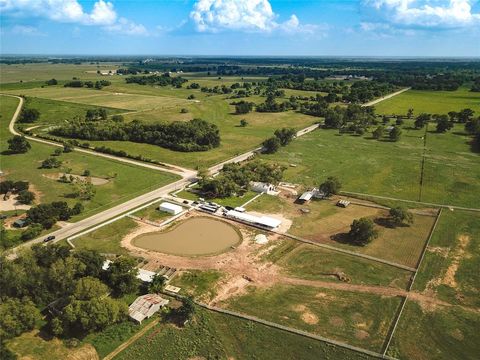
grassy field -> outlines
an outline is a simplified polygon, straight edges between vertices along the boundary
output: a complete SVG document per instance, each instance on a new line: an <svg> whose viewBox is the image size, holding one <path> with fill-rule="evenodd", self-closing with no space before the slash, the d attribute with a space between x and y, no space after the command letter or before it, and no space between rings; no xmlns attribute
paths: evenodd
<svg viewBox="0 0 480 360"><path fill-rule="evenodd" d="M73 240L75 247L79 249L93 249L103 253L118 254L127 254L128 251L120 246L120 243L123 237L131 231L137 226L136 222L129 218L125 217L89 233Z"/></svg>
<svg viewBox="0 0 480 360"><path fill-rule="evenodd" d="M45 81L54 78L58 80L70 80L75 77L85 80L95 80L105 79L110 80L111 77L107 77L95 74L97 70L104 71L113 70L118 68L118 64L114 63L102 63L98 64L82 63L81 65L73 64L61 64L34 63L30 64L14 64L10 65L0 64L0 81L2 84L0 87L3 91L3 84L11 83L17 83L21 81L24 83L34 82L43 85Z"/></svg>
<svg viewBox="0 0 480 360"><path fill-rule="evenodd" d="M46 335L36 330L25 333L20 336L8 341L7 347L20 358L25 359L39 360L44 359L54 360L75 359L96 359L96 350L89 344L82 345L76 348L68 348L60 339L56 338L51 339L49 335Z"/></svg>
<svg viewBox="0 0 480 360"><path fill-rule="evenodd" d="M60 201L66 201L71 204L75 203L77 200L69 198L72 188L70 184L58 182L54 178L58 173L70 169L72 174L81 175L86 168L91 171L91 176L109 180L106 184L96 186L96 194L92 200L83 202L85 209L83 213L74 219L78 219L88 216L148 191L176 180L176 176L168 173L156 172L135 166L101 158L78 152L64 153L57 158L63 162L61 168L55 169L40 169L41 162L51 156L55 147L34 142L30 142L32 147L30 151L24 154L2 155L2 169L7 179L30 181L37 195L37 200L43 202ZM2 97L2 107L0 115L0 148L2 152L8 149L7 141L10 137L8 130L8 123L18 103L18 99L7 97Z"/></svg>
<svg viewBox="0 0 480 360"><path fill-rule="evenodd" d="M181 288L181 294L191 296L198 300L206 301L210 300L216 295L215 286L220 279L222 278L223 274L216 270L209 270L205 271L195 270L191 270L184 272L182 272L180 276L176 276L170 284Z"/></svg>
<svg viewBox="0 0 480 360"><path fill-rule="evenodd" d="M331 281L338 282L338 278L332 274L344 273L351 284L363 284L383 286L391 286L405 289L412 274L411 272L361 258L357 258L314 246L300 243L294 240L284 239L281 244L268 254L267 260L273 261L276 265L280 266L285 273L291 276L311 280Z"/></svg>
<svg viewBox="0 0 480 360"><path fill-rule="evenodd" d="M380 351L395 313L400 303L400 298L380 296L362 293L343 292L302 286L275 286L265 289L251 289L249 293L229 300L224 306L231 309L284 325L303 330L370 350Z"/></svg>
<svg viewBox="0 0 480 360"><path fill-rule="evenodd" d="M375 106L377 113L382 114L392 114L405 115L409 108L413 108L415 116L421 113L440 114L446 114L451 111L459 111L465 108L470 108L478 114L480 111L480 93L470 92L469 88L463 87L455 91L430 91L410 90L392 98L381 102Z"/></svg>
<svg viewBox="0 0 480 360"><path fill-rule="evenodd" d="M293 359L312 360L322 358L331 358L348 360L365 359L371 359L370 357L348 350L255 323L220 314L198 309L195 319L183 328L161 323L148 332L141 338L114 358L119 360L142 359L147 360L160 358L175 360L198 359Z"/></svg>
<svg viewBox="0 0 480 360"><path fill-rule="evenodd" d="M208 200L219 204L225 206L237 207L242 205L255 197L259 194L252 191L248 191L241 196L234 196L226 198L213 198ZM184 199L196 201L202 196L186 190L184 190L176 194L179 198Z"/></svg>
<svg viewBox="0 0 480 360"><path fill-rule="evenodd" d="M479 287L480 279L478 270L480 266L480 215L468 212L444 210L431 240L430 244L416 280L414 288L419 291L436 292L438 297L451 303L468 306L480 307Z"/></svg>
<svg viewBox="0 0 480 360"><path fill-rule="evenodd" d="M161 222L166 220L172 216L172 215L168 213L163 211L159 211L158 209L160 202L151 205L132 214L132 215L145 219L156 222Z"/></svg>
<svg viewBox="0 0 480 360"><path fill-rule="evenodd" d="M343 184L342 190L419 201L420 191L421 165L423 153L423 138L425 130L414 130L409 123L403 126L403 134L399 142L378 141L371 139L369 134L365 136L339 135L338 131L321 129L299 138L273 155L262 155L264 159L288 165L293 164L297 167L288 167L284 174L287 181L313 186L321 183L327 176L337 176ZM456 125L452 131L446 134L428 132L423 186L420 199L424 201L462 206L478 206L478 198L474 195L480 191L480 159L478 154L471 152L469 143L470 137L464 134L462 125Z"/></svg>
<svg viewBox="0 0 480 360"><path fill-rule="evenodd" d="M315 118L290 111L281 113L261 113L253 112L240 116L234 114L234 106L228 104L234 100L226 99L225 95L218 95L210 96L197 90L162 88L123 83L120 79L114 79L112 85L100 90L69 88L64 88L60 86L15 90L8 93L23 94L34 97L64 101L64 102L121 109L130 109L125 115L126 122L137 119L147 122L184 121L196 118L200 118L215 124L220 128L221 146L206 152L195 152L185 153L173 151L152 145L126 142L106 141L90 141L91 145L104 146L125 151L130 154L135 155L141 154L146 157L164 162L171 163L193 168L209 166L227 159L257 147L278 128L285 127L303 128L315 122ZM245 127L239 127L240 119L246 119L249 125ZM193 93L197 96L195 100L187 100L187 96ZM182 108L189 110L186 114L179 113Z"/></svg>
<svg viewBox="0 0 480 360"><path fill-rule="evenodd" d="M477 359L480 352L480 337L477 326L480 322L480 317L478 313L466 311L458 307L433 310L423 309L416 303L409 301L406 306L390 347L388 354L400 359L406 359L428 360L432 359L443 360L452 360Z"/></svg>
<svg viewBox="0 0 480 360"><path fill-rule="evenodd" d="M39 119L34 123L28 124L16 124L26 128L41 125L43 126L48 125L61 125L67 123L75 117L79 117L83 119L87 110L90 109L97 109L100 107L75 103L71 103L60 101L46 99L40 98L28 97L25 106L29 108L38 109L41 115ZM107 111L108 115L113 115L127 111L127 110L104 107Z"/></svg>
<svg viewBox="0 0 480 360"><path fill-rule="evenodd" d="M247 206L248 210L258 211L264 213L273 213L280 214L293 221L288 233L307 239L356 252L373 256L392 261L412 267L416 267L418 260L435 218L431 216L415 215L413 225L393 228L384 225L384 219L388 218L388 211L361 205L352 204L345 209L335 206L336 200L319 200L300 205L293 203L293 199L286 199L278 197L272 197L262 196ZM377 225L378 237L365 247L361 247L348 244L345 240L345 235L349 232L352 221L362 217L371 218ZM308 209L310 213L303 213L300 209Z"/></svg>

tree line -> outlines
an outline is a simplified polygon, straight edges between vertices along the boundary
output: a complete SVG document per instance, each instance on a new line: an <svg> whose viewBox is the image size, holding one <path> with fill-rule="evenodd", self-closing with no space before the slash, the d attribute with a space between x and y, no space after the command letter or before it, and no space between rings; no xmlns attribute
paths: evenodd
<svg viewBox="0 0 480 360"><path fill-rule="evenodd" d="M124 141L128 141L151 144L177 151L191 152L192 151L205 151L219 146L220 142L219 130L217 126L200 119L194 119L187 122L182 122L178 121L166 124L145 124L136 120L129 123L121 123L112 121L92 122L85 122L77 121L64 126L58 127L51 130L50 134L58 136L87 140L106 141L104 140Z"/></svg>
<svg viewBox="0 0 480 360"><path fill-rule="evenodd" d="M276 184L282 179L283 175L284 167L274 164L263 162L256 160L242 165L237 163L225 164L217 177L213 177L204 171L199 171L199 190L204 197L211 198L224 198L245 193L249 188L250 182L255 181Z"/></svg>

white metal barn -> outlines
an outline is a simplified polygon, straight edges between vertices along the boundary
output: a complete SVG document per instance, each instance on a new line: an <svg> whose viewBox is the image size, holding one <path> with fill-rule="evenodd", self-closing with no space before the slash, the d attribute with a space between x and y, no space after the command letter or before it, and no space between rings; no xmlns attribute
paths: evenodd
<svg viewBox="0 0 480 360"><path fill-rule="evenodd" d="M162 202L159 206L158 210L169 213L173 215L176 215L182 212L183 210L183 208L181 206L167 202Z"/></svg>

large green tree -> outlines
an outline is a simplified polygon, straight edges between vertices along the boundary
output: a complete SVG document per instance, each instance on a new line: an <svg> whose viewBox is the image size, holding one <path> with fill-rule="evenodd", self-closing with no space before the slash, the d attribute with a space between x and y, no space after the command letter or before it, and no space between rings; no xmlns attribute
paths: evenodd
<svg viewBox="0 0 480 360"><path fill-rule="evenodd" d="M27 298L20 299L8 298L0 304L0 339L2 340L12 338L21 334L26 331L31 330L34 328L36 322L41 319L40 312L32 301Z"/></svg>
<svg viewBox="0 0 480 360"><path fill-rule="evenodd" d="M340 181L337 177L329 176L324 182L319 185L319 190L321 190L326 196L330 196L338 193L340 190L342 186Z"/></svg>
<svg viewBox="0 0 480 360"><path fill-rule="evenodd" d="M122 256L114 260L110 265L106 272L106 276L107 282L112 289L117 295L121 295L132 292L136 291L139 285L139 281L137 278L138 270L136 266L137 264L134 258Z"/></svg>
<svg viewBox="0 0 480 360"><path fill-rule="evenodd" d="M379 235L375 228L372 220L364 217L359 219L355 219L351 225L351 229L348 235L352 242L357 245L364 246L369 243Z"/></svg>
<svg viewBox="0 0 480 360"><path fill-rule="evenodd" d="M31 148L31 146L24 136L14 135L13 137L8 140L8 148L10 152L19 154L20 153L24 153L28 152Z"/></svg>

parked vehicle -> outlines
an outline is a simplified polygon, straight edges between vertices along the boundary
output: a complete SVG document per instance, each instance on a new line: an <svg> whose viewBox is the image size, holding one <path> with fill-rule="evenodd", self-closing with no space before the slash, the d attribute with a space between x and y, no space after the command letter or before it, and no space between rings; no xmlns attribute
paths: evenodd
<svg viewBox="0 0 480 360"><path fill-rule="evenodd" d="M44 239L44 242L48 242L54 240L55 238L55 236L51 235L47 237Z"/></svg>

